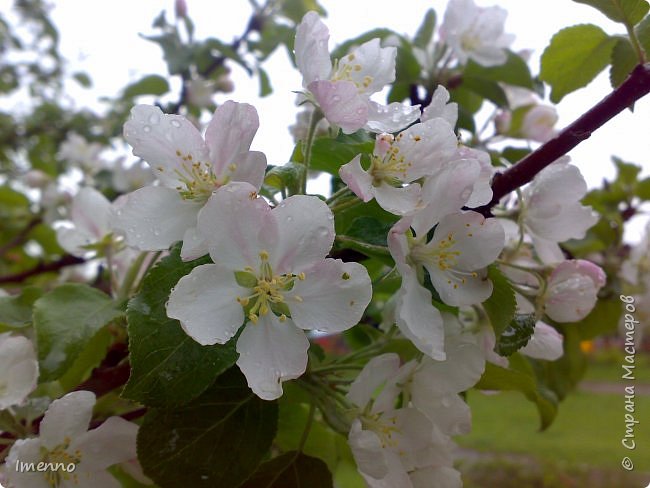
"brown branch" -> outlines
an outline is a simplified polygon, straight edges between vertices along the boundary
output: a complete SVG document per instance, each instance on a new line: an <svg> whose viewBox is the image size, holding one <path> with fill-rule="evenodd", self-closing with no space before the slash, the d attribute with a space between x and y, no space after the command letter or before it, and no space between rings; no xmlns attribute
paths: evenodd
<svg viewBox="0 0 650 488"><path fill-rule="evenodd" d="M32 230L42 222L42 220L40 217L36 217L29 222L14 238L0 247L0 256L4 256L6 252L18 246L23 244L27 240L28 236Z"/></svg>
<svg viewBox="0 0 650 488"><path fill-rule="evenodd" d="M493 196L492 201L488 204L475 210L487 217L492 215L490 210L501 198L532 180L540 171L590 137L592 133L625 109L631 106L638 100L650 92L650 62L635 68L627 79L617 88L592 108L564 129L555 137L544 144L504 172L496 174L492 184Z"/></svg>
<svg viewBox="0 0 650 488"><path fill-rule="evenodd" d="M57 260L49 263L41 262L33 268L16 274L4 276L0 276L0 284L11 283L19 283L31 277L44 273L57 271L65 267L85 263L85 259L68 254L67 254Z"/></svg>

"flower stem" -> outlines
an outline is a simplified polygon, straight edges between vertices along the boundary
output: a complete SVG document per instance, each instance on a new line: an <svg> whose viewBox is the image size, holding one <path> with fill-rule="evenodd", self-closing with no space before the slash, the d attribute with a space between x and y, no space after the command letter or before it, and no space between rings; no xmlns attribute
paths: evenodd
<svg viewBox="0 0 650 488"><path fill-rule="evenodd" d="M307 421L305 427L301 436L297 450L300 452L302 452L309 435L314 418L315 414L316 406L313 400L310 404L310 408Z"/></svg>
<svg viewBox="0 0 650 488"><path fill-rule="evenodd" d="M310 168L312 154L312 150L317 126L323 116L323 115L319 108L315 108L311 115L307 136L305 143L304 158L304 173L301 179L301 193L306 195L306 190L308 177L308 173Z"/></svg>
<svg viewBox="0 0 650 488"><path fill-rule="evenodd" d="M118 301L121 301L127 299L135 281L136 280L141 269L143 263L145 259L149 253L145 252L142 252L131 265L123 281L118 293L117 297Z"/></svg>

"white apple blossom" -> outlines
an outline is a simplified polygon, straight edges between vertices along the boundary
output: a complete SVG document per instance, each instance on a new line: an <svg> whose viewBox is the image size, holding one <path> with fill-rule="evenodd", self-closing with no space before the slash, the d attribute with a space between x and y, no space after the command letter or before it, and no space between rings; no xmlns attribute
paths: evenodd
<svg viewBox="0 0 650 488"><path fill-rule="evenodd" d="M12 447L6 459L5 469L10 488L119 488L120 483L105 469L115 464L136 458L136 438L138 426L119 417L110 417L94 430L88 430L96 395L87 391L76 391L52 402L40 424L39 437L18 440ZM21 466L30 465L37 466L39 463L52 463L53 469L39 472L21 470Z"/></svg>
<svg viewBox="0 0 650 488"><path fill-rule="evenodd" d="M563 336L553 327L542 321L537 321L535 325L534 331L528 342L519 352L525 355L536 359L540 359L552 361L559 359L563 354Z"/></svg>
<svg viewBox="0 0 650 488"><path fill-rule="evenodd" d="M395 79L395 69L396 47L380 47L380 39L373 39L363 44L333 64L331 60L328 46L329 31L316 12L312 11L306 14L297 28L294 48L297 67L303 77L303 87L308 90L311 99L318 105L329 122L338 126L346 133L352 133L362 128L375 132L396 132L416 121L420 115L419 106L406 106L396 102L386 106L370 100L371 95L380 91Z"/></svg>
<svg viewBox="0 0 650 488"><path fill-rule="evenodd" d="M421 123L436 118L441 118L447 121L453 129L455 127L458 119L458 104L454 102L449 103L450 95L447 89L442 85L438 85L433 94L430 104L425 108L423 110L421 117Z"/></svg>
<svg viewBox="0 0 650 488"><path fill-rule="evenodd" d="M259 125L258 116L254 106L228 101L217 109L206 130L204 139L194 125L182 116L163 114L159 108L140 104L132 109L131 118L124 126L124 136L133 148L133 153L149 163L162 185L145 187L128 194L124 204L116 210L111 224L124 233L128 244L140 250L165 250L174 242L184 240L181 255L184 259L194 259L206 253L205 244L200 240L196 231L197 214L213 191L231 181L247 181L258 190L262 183L267 160L263 153L248 150Z"/></svg>
<svg viewBox="0 0 650 488"><path fill-rule="evenodd" d="M399 215L405 215L422 206L420 184L412 182L426 176L434 175L440 168L453 159L456 153L457 142L452 125L440 118L435 118L426 122L415 124L394 137L390 134L382 134L377 137L370 165L367 171L361 167L361 154L340 168L339 175L355 194L365 202L375 198L380 206L390 212Z"/></svg>
<svg viewBox="0 0 650 488"><path fill-rule="evenodd" d="M39 372L38 363L32 343L24 336L13 336L9 333L2 333L0 337L0 410L13 406L22 404L30 393L36 388Z"/></svg>
<svg viewBox="0 0 650 488"><path fill-rule="evenodd" d="M283 395L281 382L301 376L306 368L309 343L302 329L316 329L328 332L341 332L358 323L371 297L371 283L366 269L358 263L347 263L326 257L334 241L333 217L326 204L316 197L296 195L288 198L272 210L265 200L257 197L256 188L247 183L234 182L216 191L198 215L198 231L207 244L214 263L195 267L190 274L182 278L171 294L167 307L168 316L179 320L183 328L193 339L202 344L226 343L247 322L237 341L238 365L246 377L251 388L261 398L274 399Z"/></svg>
<svg viewBox="0 0 650 488"><path fill-rule="evenodd" d="M589 261L583 260L568 260L559 264L553 271L549 279L546 292L544 297L545 313L553 320L560 322L575 322L581 320L588 315L596 304L598 291L605 285L606 275L600 267Z"/></svg>
<svg viewBox="0 0 650 488"><path fill-rule="evenodd" d="M154 183L155 177L150 167L142 162L136 162L127 166L123 158L115 162L112 171L112 184L114 189L122 193L130 192Z"/></svg>
<svg viewBox="0 0 650 488"><path fill-rule="evenodd" d="M57 154L58 158L80 168L86 175L92 175L98 172L104 164L104 162L99 155L102 151L102 146L96 143L90 143L83 137L71 131L67 136L66 140L62 143Z"/></svg>
<svg viewBox="0 0 650 488"><path fill-rule="evenodd" d="M561 262L564 258L558 243L571 239L583 239L587 230L597 222L599 216L589 207L581 205L580 201L587 192L587 185L578 168L569 163L569 158L565 156L554 162L538 173L530 184L523 191L521 206L522 217L525 228L531 236L537 253L541 260L548 264Z"/></svg>
<svg viewBox="0 0 650 488"><path fill-rule="evenodd" d="M70 214L71 224L64 224L56 229L57 239L62 248L71 254L81 257L88 255L91 246L101 243L112 231L109 222L113 206L103 194L91 187L84 187L74 196L70 208Z"/></svg>
<svg viewBox="0 0 650 488"><path fill-rule="evenodd" d="M465 64L469 58L483 66L496 66L505 63L507 56L506 50L514 40L514 35L504 33L504 27L507 11L497 6L483 8L476 5L473 0L449 0L440 29L440 39L449 46L461 64Z"/></svg>
<svg viewBox="0 0 650 488"><path fill-rule="evenodd" d="M431 293L417 280L424 267L428 273L434 288L445 303L455 306L477 304L487 299L492 294L492 283L487 277L487 266L497 258L504 245L504 233L502 227L493 219L487 219L475 212L448 213L437 223L432 239L427 242L427 235L434 225L418 225L413 218L404 218L391 229L388 240L389 248L402 277L402 283L399 291L396 312L396 321L399 328L420 350L434 359L445 360L443 318L432 304ZM408 235L410 225L416 230L416 238Z"/></svg>
<svg viewBox="0 0 650 488"><path fill-rule="evenodd" d="M347 398L359 408L359 415L352 423L348 440L359 471L370 488L408 488L413 486L409 474L419 468L424 468L436 464L450 465L452 460L448 452L449 439L439 431L424 413L407 403L397 408L396 403L401 392L400 380L405 379L412 373L415 363L408 363L401 370L399 356L390 353L376 357L369 361L352 384ZM375 396L377 389L382 390Z"/></svg>

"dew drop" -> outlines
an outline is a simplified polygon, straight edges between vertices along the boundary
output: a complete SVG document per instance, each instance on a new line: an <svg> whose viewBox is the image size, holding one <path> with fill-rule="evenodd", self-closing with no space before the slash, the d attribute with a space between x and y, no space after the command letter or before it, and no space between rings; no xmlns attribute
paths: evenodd
<svg viewBox="0 0 650 488"><path fill-rule="evenodd" d="M150 115L148 119L150 124L158 124L160 120L160 116L157 114L154 113Z"/></svg>
<svg viewBox="0 0 650 488"><path fill-rule="evenodd" d="M340 102L341 101L341 97L337 95L335 95L332 99L333 102L336 103Z"/></svg>
<svg viewBox="0 0 650 488"><path fill-rule="evenodd" d="M146 134L147 133L151 132L151 127L149 125L145 125L143 128L143 130Z"/></svg>
<svg viewBox="0 0 650 488"><path fill-rule="evenodd" d="M159 236L161 233L160 229L156 228L153 231L153 233L155 236Z"/></svg>
<svg viewBox="0 0 650 488"><path fill-rule="evenodd" d="M287 216L286 219L287 222L291 222L293 221L293 217L291 216Z"/></svg>
<svg viewBox="0 0 650 488"><path fill-rule="evenodd" d="M180 128L181 127L181 123L177 120L172 120L171 123L172 126L176 128Z"/></svg>

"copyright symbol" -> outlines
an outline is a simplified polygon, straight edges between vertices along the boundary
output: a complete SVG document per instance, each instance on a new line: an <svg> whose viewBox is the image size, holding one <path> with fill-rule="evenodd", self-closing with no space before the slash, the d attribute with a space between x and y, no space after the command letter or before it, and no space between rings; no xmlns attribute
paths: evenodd
<svg viewBox="0 0 650 488"><path fill-rule="evenodd" d="M628 457L624 457L621 462L622 466L625 470L629 471L633 470L634 466L632 460Z"/></svg>

